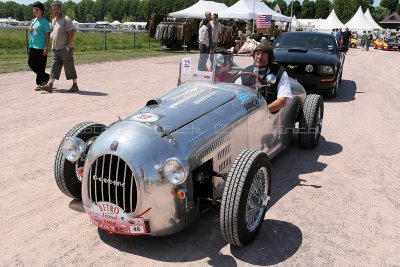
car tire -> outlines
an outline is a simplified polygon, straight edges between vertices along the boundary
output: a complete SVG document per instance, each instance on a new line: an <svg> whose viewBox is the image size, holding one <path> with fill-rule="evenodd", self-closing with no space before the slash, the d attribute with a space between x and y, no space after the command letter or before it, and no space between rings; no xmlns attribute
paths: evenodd
<svg viewBox="0 0 400 267"><path fill-rule="evenodd" d="M322 128L323 117L324 111L324 105L322 97L319 95L313 94L309 94L306 98L303 105L303 109L301 110L299 115L300 119L299 124L298 138L299 146L303 148L310 149L315 148L318 144Z"/></svg>
<svg viewBox="0 0 400 267"><path fill-rule="evenodd" d="M335 85L331 92L325 95L330 98L335 98L337 97L337 93L339 85L341 78L342 77L338 77L335 83Z"/></svg>
<svg viewBox="0 0 400 267"><path fill-rule="evenodd" d="M65 158L62 152L62 144L65 138L70 137L77 137L88 143L88 141L93 141L93 138L101 134L105 130L106 126L102 124L94 122L82 122L77 125L67 132L60 144L56 153L54 167L54 171L56 183L61 192L70 197L76 199L81 200L81 194L82 176L81 178L77 171L77 168L83 167L85 161L79 160L73 163L65 159Z"/></svg>
<svg viewBox="0 0 400 267"><path fill-rule="evenodd" d="M220 214L220 226L222 235L227 242L235 246L243 246L249 243L255 239L262 225L266 211L270 194L271 182L271 170L268 157L263 151L247 149L243 151L234 162L228 175L222 196Z"/></svg>
<svg viewBox="0 0 400 267"><path fill-rule="evenodd" d="M351 48L356 48L356 44L352 43L350 45Z"/></svg>

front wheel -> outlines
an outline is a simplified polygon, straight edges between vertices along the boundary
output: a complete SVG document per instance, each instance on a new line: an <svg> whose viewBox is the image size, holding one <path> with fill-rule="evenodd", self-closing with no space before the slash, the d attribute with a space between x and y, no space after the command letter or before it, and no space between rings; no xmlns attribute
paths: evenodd
<svg viewBox="0 0 400 267"><path fill-rule="evenodd" d="M351 43L350 46L352 48L356 48L356 44L355 43Z"/></svg>
<svg viewBox="0 0 400 267"><path fill-rule="evenodd" d="M62 144L65 138L70 137L77 137L85 141L87 145L87 149L89 149L90 145L98 135L102 133L106 127L105 125L93 122L82 122L77 125L70 130L64 137L59 146L56 154L54 168L55 178L57 185L61 192L70 197L76 199L81 200L82 196L81 197L82 174L83 172L84 160L80 159L75 162L71 162L66 160L62 152Z"/></svg>
<svg viewBox="0 0 400 267"><path fill-rule="evenodd" d="M267 156L264 152L257 150L244 150L235 161L228 175L221 202L220 221L221 232L225 240L229 243L236 246L242 246L247 244L254 240L260 230L266 211L269 198L270 200L271 173L269 160Z"/></svg>
<svg viewBox="0 0 400 267"><path fill-rule="evenodd" d="M303 108L300 112L299 130L298 135L298 140L300 147L304 148L309 149L315 148L318 144L322 128L323 117L324 113L324 105L322 97L320 95L312 94L308 94L304 102Z"/></svg>

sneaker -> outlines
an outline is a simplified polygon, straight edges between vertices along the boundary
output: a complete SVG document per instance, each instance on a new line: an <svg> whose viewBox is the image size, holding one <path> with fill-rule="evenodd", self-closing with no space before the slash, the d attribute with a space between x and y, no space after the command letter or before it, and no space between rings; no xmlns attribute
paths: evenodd
<svg viewBox="0 0 400 267"><path fill-rule="evenodd" d="M45 84L47 85L39 86L38 86L40 89L41 90L47 91L48 93L52 93L53 85L51 84Z"/></svg>
<svg viewBox="0 0 400 267"><path fill-rule="evenodd" d="M42 87L46 86L47 82L44 83L40 85L36 85L38 86L33 90L37 91L41 91L42 89Z"/></svg>
<svg viewBox="0 0 400 267"><path fill-rule="evenodd" d="M77 84L73 84L69 90L69 92L78 92L79 90L79 88Z"/></svg>

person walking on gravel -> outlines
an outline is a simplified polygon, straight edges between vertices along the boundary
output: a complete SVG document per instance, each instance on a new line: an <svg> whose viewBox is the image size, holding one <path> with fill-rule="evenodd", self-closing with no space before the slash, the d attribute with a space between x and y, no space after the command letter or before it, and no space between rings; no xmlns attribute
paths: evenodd
<svg viewBox="0 0 400 267"><path fill-rule="evenodd" d="M45 18L43 16L45 9L44 5L40 2L36 2L32 4L33 13L35 17L32 21L28 30L30 34L29 41L29 51L28 64L31 69L36 75L36 84L37 86L35 90L40 90L38 86L45 85L49 81L50 75L45 72L47 62L48 48L50 40L50 28L48 20Z"/></svg>
<svg viewBox="0 0 400 267"><path fill-rule="evenodd" d="M69 90L69 92L76 92L80 90L77 84L77 75L74 63L73 50L74 52L73 43L73 39L75 32L71 19L63 14L61 10L61 2L54 2L51 6L51 10L55 17L52 21L51 26L52 50L52 54L53 58L50 76L50 81L46 85L39 87L43 90L52 93L54 81L59 80L62 67L64 67L65 74L67 80L73 80L72 86Z"/></svg>

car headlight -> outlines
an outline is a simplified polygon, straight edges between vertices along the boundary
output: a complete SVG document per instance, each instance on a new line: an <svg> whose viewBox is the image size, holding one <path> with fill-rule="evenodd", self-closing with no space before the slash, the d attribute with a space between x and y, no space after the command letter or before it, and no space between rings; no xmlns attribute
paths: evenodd
<svg viewBox="0 0 400 267"><path fill-rule="evenodd" d="M171 182L176 185L183 183L186 179L188 175L189 170L189 166L188 165L183 163L179 160L175 158L171 158L171 159L166 160L163 166L163 173L166 178Z"/></svg>
<svg viewBox="0 0 400 267"><path fill-rule="evenodd" d="M74 162L78 160L82 154L86 149L86 142L81 139L77 137L68 137L63 140L61 147L62 151L62 152L65 158L69 161Z"/></svg>
<svg viewBox="0 0 400 267"><path fill-rule="evenodd" d="M319 68L319 73L324 74L333 74L335 73L334 68L334 67L326 65L320 65Z"/></svg>

